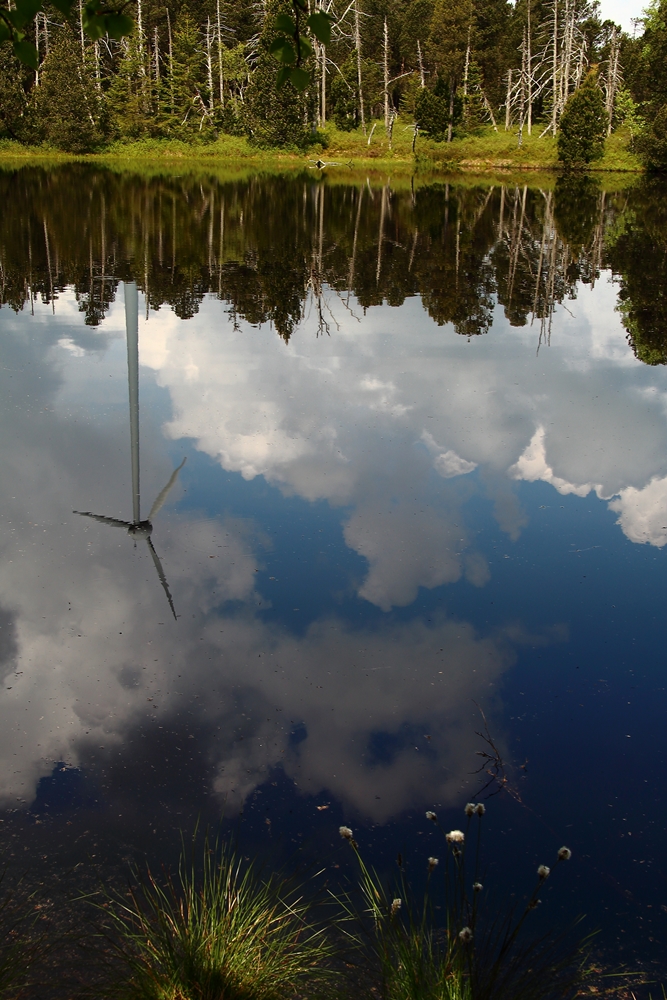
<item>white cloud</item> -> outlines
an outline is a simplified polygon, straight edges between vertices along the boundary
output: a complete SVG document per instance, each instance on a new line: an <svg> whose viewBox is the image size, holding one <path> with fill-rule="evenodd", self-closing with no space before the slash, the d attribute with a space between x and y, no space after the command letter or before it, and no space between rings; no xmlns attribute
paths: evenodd
<svg viewBox="0 0 667 1000"><path fill-rule="evenodd" d="M621 527L624 533L631 541L639 543L648 543L657 547L663 547L667 542L667 478L654 478L642 489L629 487L621 491L619 497L611 501L609 505L610 509L620 515L617 522Z"/></svg>
<svg viewBox="0 0 667 1000"><path fill-rule="evenodd" d="M470 473L477 467L477 463L468 461L458 455L452 450L442 450L433 437L427 430L422 431L421 438L433 456L433 466L443 478L451 478Z"/></svg>
<svg viewBox="0 0 667 1000"><path fill-rule="evenodd" d="M509 468L509 475L514 479L534 482L539 480L547 482L554 486L562 495L573 494L583 497L596 488L591 483L579 484L569 483L564 479L555 475L552 468L548 464L546 459L545 436L545 427L538 427L526 448L514 465Z"/></svg>

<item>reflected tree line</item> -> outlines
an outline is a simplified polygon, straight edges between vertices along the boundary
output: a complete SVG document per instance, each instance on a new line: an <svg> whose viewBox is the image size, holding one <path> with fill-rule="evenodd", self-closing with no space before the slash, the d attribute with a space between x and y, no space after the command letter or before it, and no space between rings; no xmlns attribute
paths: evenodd
<svg viewBox="0 0 667 1000"><path fill-rule="evenodd" d="M647 364L667 363L667 200L658 183L647 178L625 191L610 193L589 176L560 177L553 189L512 185L416 184L400 189L363 183L330 183L308 177L260 176L238 181L176 177L149 178L76 165L53 171L31 168L0 173L0 197L5 208L0 221L0 302L18 311L33 306L36 298L54 306L65 287L73 287L87 326L98 326L113 299L119 280L135 280L145 295L148 311L168 305L184 320L195 315L204 296L211 293L227 304L234 322L271 323L286 342L306 315L315 316L319 334L334 333L340 309L365 310L382 303L398 306L409 296L420 295L425 310L439 324L451 323L459 335L470 337L487 334L498 305L512 326L536 325L536 343L549 343L555 308L576 296L578 283L595 284L603 269L611 269L619 283L619 308L634 354Z"/></svg>

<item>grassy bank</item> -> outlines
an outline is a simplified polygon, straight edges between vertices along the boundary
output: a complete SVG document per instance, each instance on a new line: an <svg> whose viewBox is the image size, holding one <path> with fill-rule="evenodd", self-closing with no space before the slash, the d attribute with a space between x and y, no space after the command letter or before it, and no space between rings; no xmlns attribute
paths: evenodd
<svg viewBox="0 0 667 1000"><path fill-rule="evenodd" d="M42 147L28 147L6 140L0 142L0 161L14 161L18 164L36 160L56 163L77 160L129 163L170 162L177 165L185 161L211 164L222 161L234 172L242 173L249 168L276 169L314 169L318 159L329 165L327 169L355 168L385 173L427 172L474 173L535 171L552 172L559 169L555 140L549 136L540 139L538 127L531 136L524 135L519 148L516 130L494 132L490 126L474 135L444 143L418 136L413 155L413 127L408 119L398 118L394 125L391 147L383 122L373 121L365 137L360 129L344 132L329 124L317 134L308 150L289 149L279 150L258 148L245 137L223 136L211 143L190 144L171 139L144 139L132 142L116 142L97 153L77 156ZM621 130L607 140L604 158L587 168L594 172L642 172L641 162L629 149L630 136Z"/></svg>

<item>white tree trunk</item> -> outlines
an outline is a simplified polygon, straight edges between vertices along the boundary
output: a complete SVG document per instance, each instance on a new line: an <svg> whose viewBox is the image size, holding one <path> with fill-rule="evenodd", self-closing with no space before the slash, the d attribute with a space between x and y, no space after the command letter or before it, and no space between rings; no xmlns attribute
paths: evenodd
<svg viewBox="0 0 667 1000"><path fill-rule="evenodd" d="M510 68L507 75L507 88L505 108L505 131L509 131L511 124L511 106L512 100L511 96L512 88L512 69Z"/></svg>
<svg viewBox="0 0 667 1000"><path fill-rule="evenodd" d="M82 58L83 59L85 55L85 39L83 25L83 5L82 0L79 0L79 29Z"/></svg>
<svg viewBox="0 0 667 1000"><path fill-rule="evenodd" d="M168 43L169 71L170 88L171 110L172 114L174 111L174 91L173 80L174 82L173 72L174 68L173 63L173 49L171 25L169 11L167 8Z"/></svg>
<svg viewBox="0 0 667 1000"><path fill-rule="evenodd" d="M37 68L35 72L35 85L39 88L40 82L40 70L39 72L40 60L40 13L35 15L35 46L37 54Z"/></svg>
<svg viewBox="0 0 667 1000"><path fill-rule="evenodd" d="M388 130L389 126L389 43L387 19L385 15L384 21L383 38L383 80L384 86L383 90L384 106L384 117L385 129Z"/></svg>
<svg viewBox="0 0 667 1000"><path fill-rule="evenodd" d="M558 116L558 0L553 0L553 24L552 29L553 33L552 42L552 117L551 126L554 136L556 135Z"/></svg>
<svg viewBox="0 0 667 1000"><path fill-rule="evenodd" d="M223 56L222 29L220 5L220 0L217 0L216 10L217 20L217 41L219 69L219 95L221 107L224 109L224 89L223 66Z"/></svg>
<svg viewBox="0 0 667 1000"><path fill-rule="evenodd" d="M326 52L326 46L321 44L321 109L320 113L321 123L324 127L326 123L326 75L327 71Z"/></svg>
<svg viewBox="0 0 667 1000"><path fill-rule="evenodd" d="M424 69L421 46L419 40L417 40L417 47L419 68L420 78L420 85L423 90L425 86L425 76Z"/></svg>
<svg viewBox="0 0 667 1000"><path fill-rule="evenodd" d="M532 36L531 13L531 4L532 0L527 0L527 99L527 132L529 136L532 134L532 115L533 95L532 82L533 78L532 65Z"/></svg>
<svg viewBox="0 0 667 1000"><path fill-rule="evenodd" d="M212 32L211 28L210 17L207 17L206 30L206 49L207 71L207 78L209 93L209 110L213 110L214 99L213 78L212 47Z"/></svg>
<svg viewBox="0 0 667 1000"><path fill-rule="evenodd" d="M361 42L359 12L359 0L354 0L355 18L355 45L357 60L358 93L359 101L361 122L363 133L366 136L366 130L364 106L362 82L362 61Z"/></svg>

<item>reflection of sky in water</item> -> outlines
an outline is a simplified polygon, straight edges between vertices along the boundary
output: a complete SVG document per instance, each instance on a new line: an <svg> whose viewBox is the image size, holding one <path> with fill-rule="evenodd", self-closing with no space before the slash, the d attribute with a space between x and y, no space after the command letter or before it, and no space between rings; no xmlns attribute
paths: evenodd
<svg viewBox="0 0 667 1000"><path fill-rule="evenodd" d="M121 829L123 815L142 810L130 788L160 786L160 808L188 823L211 790L231 816L260 785L290 778L300 793L288 801L313 826L308 795L342 803L335 817L362 824L400 820L407 809L459 807L475 786L480 704L506 753L526 808L496 799L503 834L530 845L570 843L580 860L577 905L604 921L604 908L624 907L660 937L667 896L658 850L665 817L657 736L664 716L663 641L664 546L667 539L667 435L665 371L637 363L627 346L612 285L603 280L557 314L550 346L536 352L537 330L510 328L499 311L491 334L469 342L430 322L416 298L399 309L374 308L359 322L331 296L340 328L317 340L308 322L285 345L270 328L232 327L221 304L208 297L193 320L181 321L165 307L140 322L142 495L150 502L185 455L189 459L153 531L180 618L174 623L147 552L122 533L72 516L72 507L129 519L131 507L126 361L122 294L96 332L84 331L71 295L31 316L4 312L1 646L5 678L0 704L0 793L7 808L48 801L54 761L97 773L99 799L72 778L62 794L72 809L99 801ZM169 800L169 775L194 739L203 764L190 780L190 816ZM153 751L132 775L133 754L148 731ZM116 756L131 773L114 773Z"/></svg>

